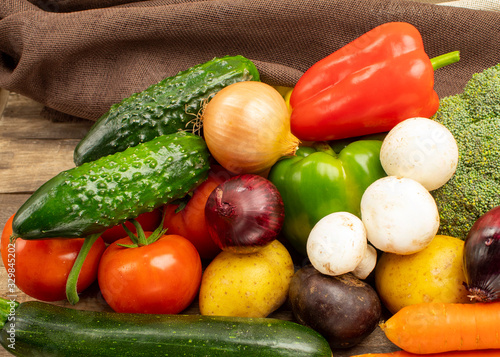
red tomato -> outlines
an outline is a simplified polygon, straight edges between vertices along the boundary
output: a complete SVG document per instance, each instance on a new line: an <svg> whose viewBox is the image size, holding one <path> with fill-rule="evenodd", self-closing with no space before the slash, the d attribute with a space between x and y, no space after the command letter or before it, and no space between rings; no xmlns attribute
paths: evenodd
<svg viewBox="0 0 500 357"><path fill-rule="evenodd" d="M3 230L1 238L1 250L2 260L8 274L14 278L17 288L33 298L44 301L56 301L66 299L66 280L84 241L84 238L71 238L31 240L25 240L21 238L16 239L15 244L10 244L10 237L12 233L12 226L13 214L7 222ZM100 237L93 245L84 263L78 279L77 291L81 292L87 288L96 280L99 261L106 247L104 242Z"/></svg>
<svg viewBox="0 0 500 357"><path fill-rule="evenodd" d="M117 244L133 244L129 237L123 238L108 246L100 262L98 273L98 280L102 295L113 311L127 313L176 314L188 307L197 295L201 281L202 269L201 259L194 245L186 239L178 235L164 235L155 242L135 248L126 248ZM148 237L152 232L145 232Z"/></svg>
<svg viewBox="0 0 500 357"><path fill-rule="evenodd" d="M177 203L164 206L164 228L168 228L168 233L181 235L189 240L194 244L202 258L207 259L212 259L220 252L220 248L216 244L211 238L208 232L208 228L205 221L205 205L210 194L218 185L231 177L231 174L220 166L214 166L210 171L207 179L199 186L194 190L193 195L184 208L177 213L175 212L178 207Z"/></svg>
<svg viewBox="0 0 500 357"><path fill-rule="evenodd" d="M157 209L152 211L141 214L136 219L141 225L142 229L145 231L153 231L161 224L162 213L161 209ZM101 236L103 238L104 242L109 244L114 242L119 239L127 237L127 234L123 228L121 224L120 224L105 231ZM137 233L135 227L131 222L126 222L125 224L133 233Z"/></svg>

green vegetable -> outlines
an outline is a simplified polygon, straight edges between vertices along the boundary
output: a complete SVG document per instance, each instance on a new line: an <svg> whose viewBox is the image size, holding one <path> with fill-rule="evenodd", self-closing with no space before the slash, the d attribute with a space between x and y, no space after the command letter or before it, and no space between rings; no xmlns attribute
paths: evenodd
<svg viewBox="0 0 500 357"><path fill-rule="evenodd" d="M285 208L285 218L282 231L285 237L298 252L306 256L306 245L309 234L314 226L320 219L333 212L345 211L360 216L360 205L361 197L366 188L376 180L386 175L381 165L379 157L382 140L359 140L350 143L343 148L344 142L340 145L341 150L335 151L331 146L336 147L338 143L332 143L318 142L312 147L303 146L298 149L295 156L283 158L272 167L268 177L277 187L282 197Z"/></svg>
<svg viewBox="0 0 500 357"><path fill-rule="evenodd" d="M260 77L256 67L250 60L238 55L216 58L183 71L172 77L168 77L139 93L134 94L111 107L109 111L100 117L76 147L74 153L74 161L76 165L95 160L103 156L111 154L150 140L157 136L173 133L179 130L193 131L194 120L205 103L222 88L232 83L251 80L259 81Z"/></svg>
<svg viewBox="0 0 500 357"><path fill-rule="evenodd" d="M494 207L500 205L500 84L500 64L492 67L474 75L466 85L462 93L441 99L440 108L433 118L447 127L456 139L459 150L459 162L454 176L442 187L431 192L436 201L440 215L440 233L446 235L464 239L475 221L481 216Z"/></svg>
<svg viewBox="0 0 500 357"><path fill-rule="evenodd" d="M56 237L84 237L101 232L108 228L124 222L145 212L150 211L176 199L182 198L206 178L209 170L209 153L203 138L185 131L173 134L161 136L132 148L62 172L43 184L18 210L13 221L13 235L25 239L34 239Z"/></svg>
<svg viewBox="0 0 500 357"><path fill-rule="evenodd" d="M35 301L30 301L19 304L0 299L0 309L3 315L3 324L0 320L0 342L6 350L18 356L69 356L73 357L104 356L194 356L270 356L311 357L318 356L331 357L332 352L327 341L318 333L312 329L293 322L267 318L243 318L214 316L182 315L124 314L109 312L97 312L72 309Z"/></svg>

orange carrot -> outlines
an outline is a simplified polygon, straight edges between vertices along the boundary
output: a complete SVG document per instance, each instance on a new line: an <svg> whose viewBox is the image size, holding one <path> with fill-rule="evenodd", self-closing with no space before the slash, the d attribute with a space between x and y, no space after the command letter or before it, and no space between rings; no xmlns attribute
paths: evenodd
<svg viewBox="0 0 500 357"><path fill-rule="evenodd" d="M353 357L500 357L500 350L479 350L475 351L458 351L427 354L424 355L420 354L416 354L404 351L399 351L387 353L372 353L350 356Z"/></svg>
<svg viewBox="0 0 500 357"><path fill-rule="evenodd" d="M408 306L400 310L380 326L389 340L404 351L420 354L427 354L451 351L462 351L492 349L500 349L500 302L461 304L453 303L423 303Z"/></svg>

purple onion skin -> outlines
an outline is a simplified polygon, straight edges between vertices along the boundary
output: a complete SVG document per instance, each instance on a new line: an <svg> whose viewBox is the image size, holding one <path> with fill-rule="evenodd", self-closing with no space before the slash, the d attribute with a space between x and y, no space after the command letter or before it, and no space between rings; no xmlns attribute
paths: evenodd
<svg viewBox="0 0 500 357"><path fill-rule="evenodd" d="M209 233L214 242L223 250L228 250L239 253L247 253L255 251L276 239L282 227L284 219L284 205L280 194L275 185L262 176L251 174L242 174L233 177L216 187L209 196L205 208L205 215Z"/></svg>
<svg viewBox="0 0 500 357"><path fill-rule="evenodd" d="M471 299L478 302L490 302L500 299L500 206L497 206L480 217L471 228L465 240L464 251L464 271L466 280L465 284Z"/></svg>

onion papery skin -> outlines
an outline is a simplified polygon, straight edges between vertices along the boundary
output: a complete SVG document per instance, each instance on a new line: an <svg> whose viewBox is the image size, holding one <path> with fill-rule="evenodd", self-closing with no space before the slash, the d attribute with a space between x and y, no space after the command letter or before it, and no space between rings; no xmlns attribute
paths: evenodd
<svg viewBox="0 0 500 357"><path fill-rule="evenodd" d="M219 91L205 106L201 117L204 137L210 152L216 161L227 170L236 174L252 173L257 174L264 172L277 162L281 157L294 154L300 142L291 132L290 125L290 112L283 97L275 88L262 82L250 81L233 83Z"/></svg>
<svg viewBox="0 0 500 357"><path fill-rule="evenodd" d="M497 206L484 214L477 220L470 230L465 240L464 251L464 270L466 282L465 283L471 300L478 302L488 302L500 300L500 206Z"/></svg>
<svg viewBox="0 0 500 357"><path fill-rule="evenodd" d="M276 187L270 181L263 177L255 174L240 174L224 182L215 188L209 196L205 208L205 216L210 236L221 249L239 253L250 253L255 251L275 240L281 230L284 219L284 205L280 194Z"/></svg>

